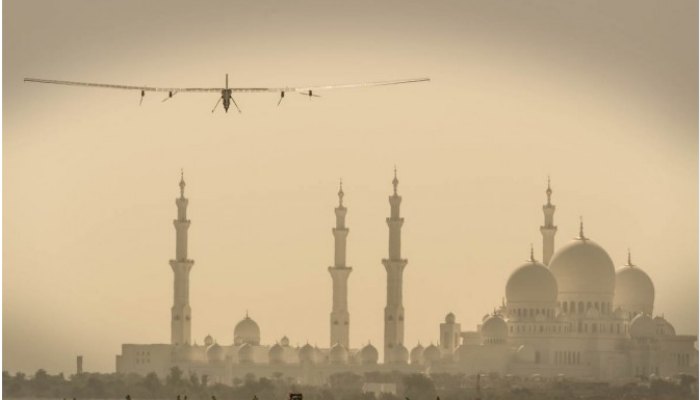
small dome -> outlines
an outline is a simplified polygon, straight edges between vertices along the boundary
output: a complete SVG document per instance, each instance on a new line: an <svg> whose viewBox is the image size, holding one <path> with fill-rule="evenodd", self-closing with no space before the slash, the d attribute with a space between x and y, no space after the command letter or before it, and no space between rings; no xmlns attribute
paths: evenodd
<svg viewBox="0 0 700 400"><path fill-rule="evenodd" d="M260 345L260 330L258 324L246 314L246 317L237 324L234 330L234 345L241 345L247 343L253 345Z"/></svg>
<svg viewBox="0 0 700 400"><path fill-rule="evenodd" d="M656 326L656 331L658 335L665 336L675 336L676 334L675 329L665 318L661 316L656 316L653 320Z"/></svg>
<svg viewBox="0 0 700 400"><path fill-rule="evenodd" d="M248 343L244 343L238 350L238 355L239 363L251 363L254 361L253 352L254 351L253 346Z"/></svg>
<svg viewBox="0 0 700 400"><path fill-rule="evenodd" d="M300 363L305 364L312 364L316 362L316 353L315 349L308 343L301 348L298 353Z"/></svg>
<svg viewBox="0 0 700 400"><path fill-rule="evenodd" d="M424 358L423 360L424 347L419 343L411 350L410 355L410 363L415 365L419 365L423 363Z"/></svg>
<svg viewBox="0 0 700 400"><path fill-rule="evenodd" d="M287 336L283 336L280 341L280 345L284 347L288 347L290 342L288 337Z"/></svg>
<svg viewBox="0 0 700 400"><path fill-rule="evenodd" d="M536 360L536 353L535 348L528 344L519 346L519 347L516 351L516 357L519 362L524 363L534 363Z"/></svg>
<svg viewBox="0 0 700 400"><path fill-rule="evenodd" d="M451 312L445 316L445 323L452 324L456 323L456 319L455 315Z"/></svg>
<svg viewBox="0 0 700 400"><path fill-rule="evenodd" d="M211 346L214 342L214 341L211 335L207 335L204 339L204 345L207 347Z"/></svg>
<svg viewBox="0 0 700 400"><path fill-rule="evenodd" d="M407 348L401 344L397 344L394 348L392 352L393 355L392 359L394 363L402 364L406 364L408 363L409 355Z"/></svg>
<svg viewBox="0 0 700 400"><path fill-rule="evenodd" d="M613 262L605 250L593 241L579 238L556 252L549 263L549 267L556 280L559 293L572 294L570 293L603 294L612 295L615 288L615 270Z"/></svg>
<svg viewBox="0 0 700 400"><path fill-rule="evenodd" d="M650 316L642 313L634 317L630 323L629 330L630 336L634 338L653 338L656 334L656 326L654 322Z"/></svg>
<svg viewBox="0 0 700 400"><path fill-rule="evenodd" d="M343 364L347 363L348 359L348 352L346 348L338 343L330 348L330 353L329 357L332 364Z"/></svg>
<svg viewBox="0 0 700 400"><path fill-rule="evenodd" d="M510 276L507 282L506 289L506 298L509 303L556 303L558 291L557 281L551 271L544 265L536 261L532 260L518 267Z"/></svg>
<svg viewBox="0 0 700 400"><path fill-rule="evenodd" d="M506 323L500 315L493 315L487 319L486 319L482 325L481 332L485 343L493 344L496 343L503 343L507 339L508 333L508 328Z"/></svg>
<svg viewBox="0 0 700 400"><path fill-rule="evenodd" d="M211 363L223 361L224 357L224 350L221 346L215 343L207 348L206 353L207 360Z"/></svg>
<svg viewBox="0 0 700 400"><path fill-rule="evenodd" d="M425 348L425 349L423 353L423 358L427 364L431 364L439 361L441 357L440 349L436 346L432 344Z"/></svg>
<svg viewBox="0 0 700 400"><path fill-rule="evenodd" d="M274 344L270 349L268 353L270 363L275 364L280 364L284 362L284 348L279 344Z"/></svg>
<svg viewBox="0 0 700 400"><path fill-rule="evenodd" d="M379 355L378 354L378 350L370 343L363 347L360 352L360 360L363 365L372 365L377 364Z"/></svg>
<svg viewBox="0 0 700 400"><path fill-rule="evenodd" d="M629 263L617 271L615 279L615 293L613 302L614 306L629 312L638 312L652 314L653 310L655 291L653 283L649 276L641 269Z"/></svg>

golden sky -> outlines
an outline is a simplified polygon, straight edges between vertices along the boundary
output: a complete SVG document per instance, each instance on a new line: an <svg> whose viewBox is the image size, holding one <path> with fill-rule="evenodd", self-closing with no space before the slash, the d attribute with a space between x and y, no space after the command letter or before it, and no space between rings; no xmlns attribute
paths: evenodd
<svg viewBox="0 0 700 400"><path fill-rule="evenodd" d="M200 344L207 333L223 344L231 344L233 327L248 312L261 326L263 343L272 343L287 334L293 343L328 346L331 279L326 269L333 261L333 223L338 179L343 177L349 229L348 248L351 345L382 344L386 275L380 260L387 255L389 196L394 163L398 166L403 217L403 255L410 260L403 276L407 347L438 340L438 325L451 310L465 329L471 329L502 300L507 276L528 257L530 242L538 249L547 175L551 174L558 247L575 237L582 214L587 235L606 249L618 266L624 264L629 246L634 261L650 275L656 287L655 313L666 315L680 333L698 333L698 67L697 2L637 0L593 1L522 0L344 2L124 1L7 1L3 3L3 369L73 373L76 355L83 354L87 371L113 371L121 343L168 343L173 277L167 261L174 256L175 199L181 166L185 171L190 218L191 298L194 337ZM244 114L210 113L217 95L181 94L163 104L159 95L148 95L139 108L138 93L25 84L24 77L170 86L220 86L227 72L233 86L326 84L430 76L432 83L322 93L320 100L289 95L279 108L276 94L236 96Z"/></svg>

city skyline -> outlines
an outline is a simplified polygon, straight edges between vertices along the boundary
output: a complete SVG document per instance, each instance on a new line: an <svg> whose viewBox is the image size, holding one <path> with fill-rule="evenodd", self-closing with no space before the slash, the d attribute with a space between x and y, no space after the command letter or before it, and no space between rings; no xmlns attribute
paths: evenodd
<svg viewBox="0 0 700 400"><path fill-rule="evenodd" d="M672 321L679 333L698 333L697 2L622 1L591 5L589 1L512 3L481 0L427 6L423 2L299 4L210 2L203 6L182 2L7 1L4 2L3 129L3 365L10 371L74 372L76 355L84 355L84 370L111 372L121 343L167 343L172 296L173 218L180 168L184 168L189 202L189 256L196 261L191 273L192 338L200 343L207 334L230 343L234 326L248 312L259 323L263 342L272 343L287 334L293 344L328 342L333 248L338 179L342 177L348 228L346 264L354 267L348 281L351 347L382 343L386 277L388 203L395 164L401 181L402 256L410 261L404 273L405 342L427 344L438 339L437 325L449 311L470 328L504 297L504 281L540 242L548 174L552 184L557 248L577 236L582 215L587 235L607 250L618 268L627 262L627 249L656 285L655 310ZM431 83L328 94L320 98L290 96L277 108L278 94L236 98L244 113L212 114L209 97L175 97L169 101L129 94L23 84L24 76L155 85L218 85L226 72L232 83L269 85L377 80L430 75Z"/></svg>

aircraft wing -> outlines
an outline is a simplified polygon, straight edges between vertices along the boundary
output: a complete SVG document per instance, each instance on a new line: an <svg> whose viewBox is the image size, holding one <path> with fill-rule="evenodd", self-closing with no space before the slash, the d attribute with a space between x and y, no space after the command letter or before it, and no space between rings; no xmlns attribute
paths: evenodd
<svg viewBox="0 0 700 400"><path fill-rule="evenodd" d="M131 90L155 92L169 92L173 93L182 92L221 92L222 88L172 88L143 86L138 86L114 84L94 83L70 81L52 80L32 78L24 78L25 82L43 83L64 85L79 86L104 88L115 89Z"/></svg>
<svg viewBox="0 0 700 400"><path fill-rule="evenodd" d="M234 87L228 88L233 92L297 92L301 93L326 90L352 88L392 85L408 83L429 81L429 78L418 78L412 79L357 83L314 86L282 87ZM114 89L131 90L154 92L168 92L172 93L185 92L220 92L226 88L222 87L198 88L187 87L183 88L173 87L163 87L141 86L114 84L97 83L29 78L24 78L25 82L43 83L63 85L91 87Z"/></svg>
<svg viewBox="0 0 700 400"><path fill-rule="evenodd" d="M341 89L379 86L392 85L408 83L430 81L430 78L416 78L414 79L410 79L386 81L371 82L344 84L323 85L315 86L305 86L283 87L264 87L230 88L234 92L294 92L305 93L323 90Z"/></svg>

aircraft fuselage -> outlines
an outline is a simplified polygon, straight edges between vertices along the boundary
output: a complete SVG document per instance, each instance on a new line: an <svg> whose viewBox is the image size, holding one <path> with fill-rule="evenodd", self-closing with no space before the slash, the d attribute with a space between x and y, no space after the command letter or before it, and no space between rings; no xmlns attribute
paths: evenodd
<svg viewBox="0 0 700 400"><path fill-rule="evenodd" d="M221 93L222 100L224 109L227 113L230 106L232 95L232 90L230 89L223 89Z"/></svg>

